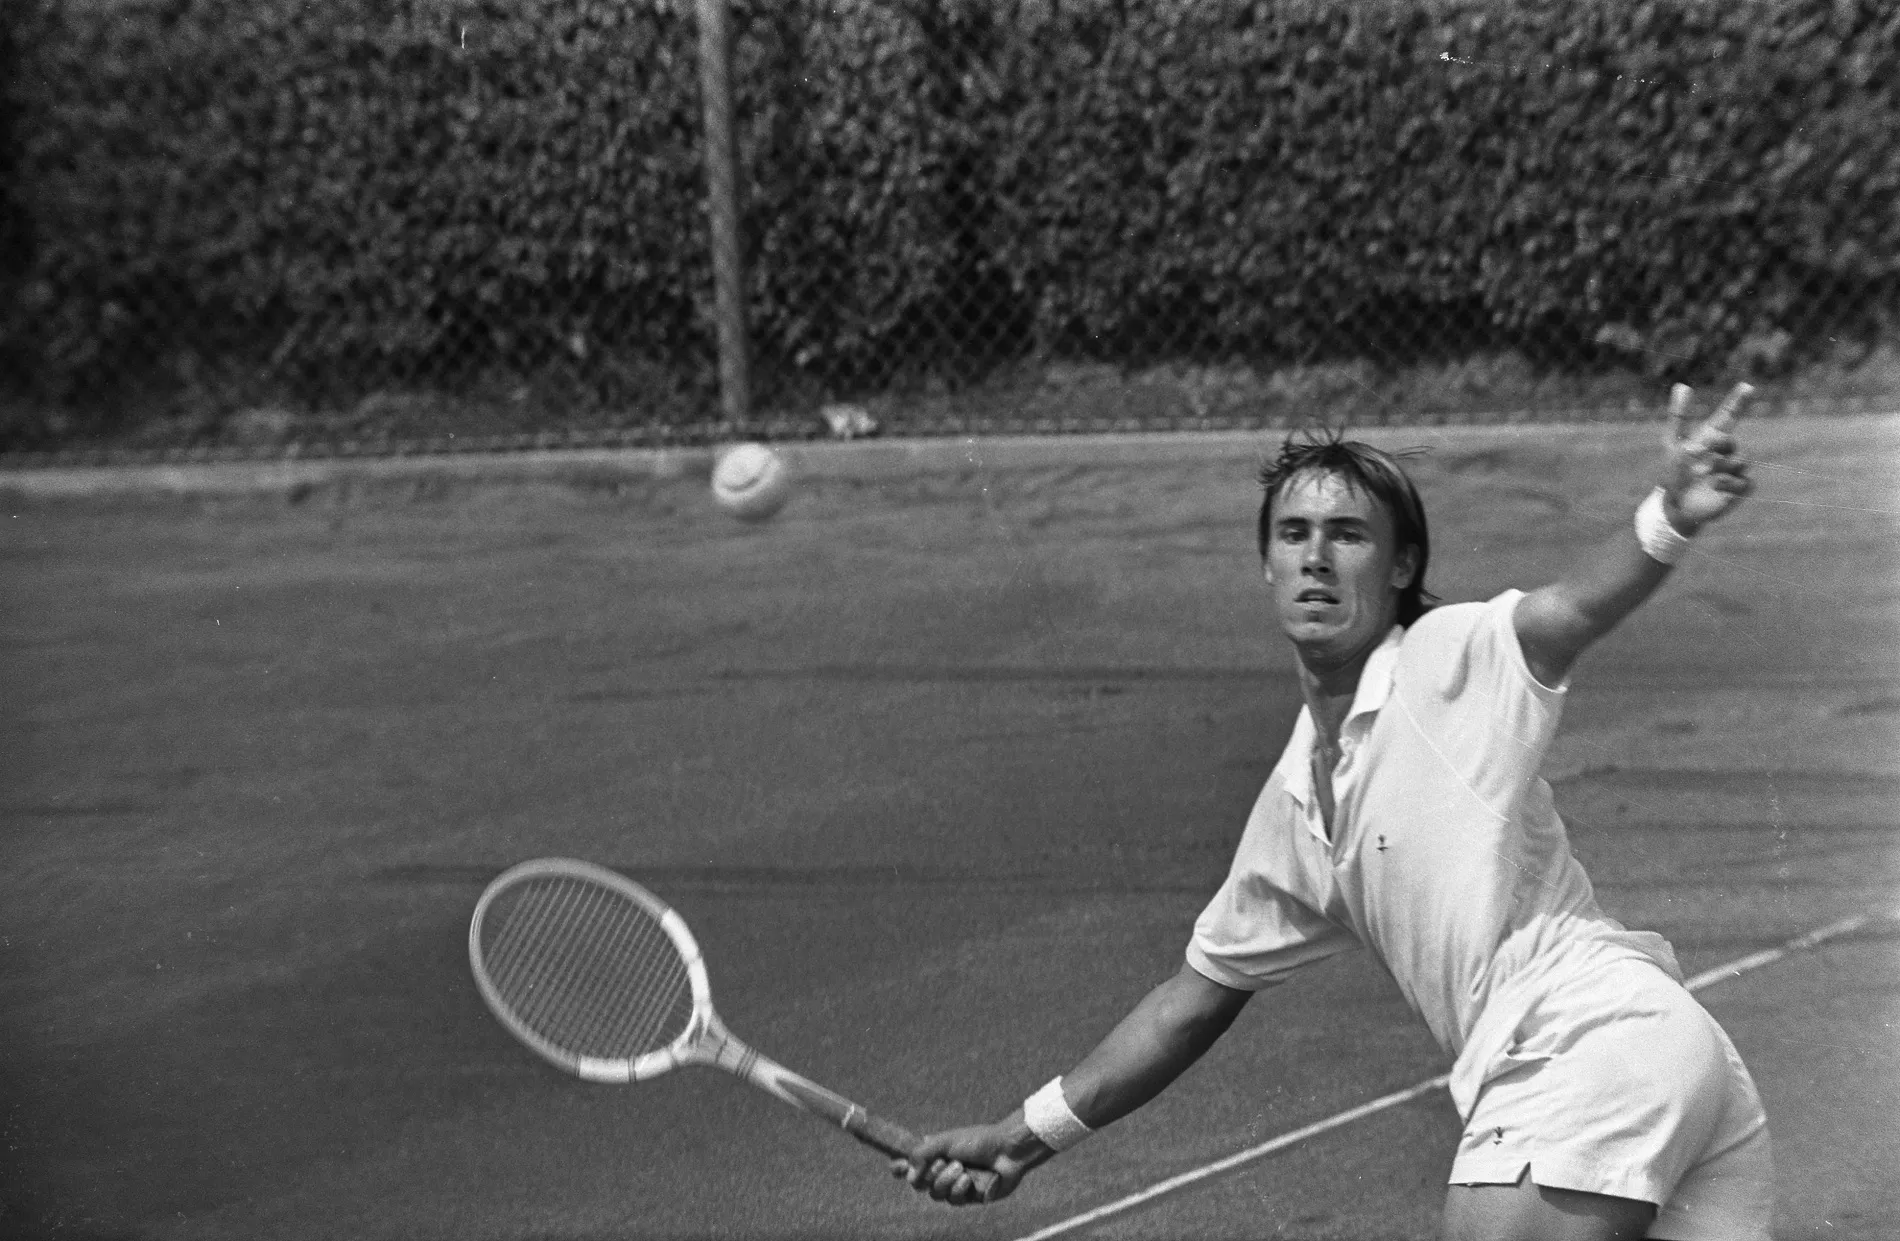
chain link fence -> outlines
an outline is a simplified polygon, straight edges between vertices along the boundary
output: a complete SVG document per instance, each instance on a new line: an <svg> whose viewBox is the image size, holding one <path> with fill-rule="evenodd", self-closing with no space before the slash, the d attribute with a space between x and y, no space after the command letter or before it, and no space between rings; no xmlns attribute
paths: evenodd
<svg viewBox="0 0 1900 1241"><path fill-rule="evenodd" d="M1778 408L1892 408L1900 390L1900 18L1885 4L1391 2L1187 0L594 0L339 0L320 11L292 0L184 0L175 5L21 0L7 30L0 261L9 297L0 345L5 447L227 452L690 442L727 436L1285 425L1301 422L1648 416L1669 382L1751 378ZM732 291L722 316L708 185L705 12L723 11L736 189Z"/></svg>
<svg viewBox="0 0 1900 1241"><path fill-rule="evenodd" d="M1246 426L1328 421L1650 416L1670 381L1755 380L1779 408L1892 408L1900 399L1900 146L1891 125L1900 118L1900 15L1881 5L1366 3L885 3L759 10L753 33L795 88L770 151L798 169L753 221L761 257L812 278L778 297L846 329L793 355L789 371L825 398L859 394L903 424L964 426L1002 415L1039 429L1110 424ZM840 209L868 187L903 201L907 248L850 231ZM771 340L802 341L761 313ZM896 62L851 51L871 39Z"/></svg>

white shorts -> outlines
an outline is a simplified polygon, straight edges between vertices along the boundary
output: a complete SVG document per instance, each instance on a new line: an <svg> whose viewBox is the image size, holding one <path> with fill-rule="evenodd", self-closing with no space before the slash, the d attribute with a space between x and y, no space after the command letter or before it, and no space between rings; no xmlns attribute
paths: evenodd
<svg viewBox="0 0 1900 1241"><path fill-rule="evenodd" d="M1686 989L1654 965L1625 959L1588 971L1543 1000L1519 1023L1504 1069L1485 1083L1476 1101L1449 1178L1452 1184L1516 1184L1527 1170L1538 1185L1656 1203L1661 1209L1647 1236L1672 1241L1767 1241L1772 1215L1772 1162L1765 1118L1750 1075L1723 1030Z"/></svg>

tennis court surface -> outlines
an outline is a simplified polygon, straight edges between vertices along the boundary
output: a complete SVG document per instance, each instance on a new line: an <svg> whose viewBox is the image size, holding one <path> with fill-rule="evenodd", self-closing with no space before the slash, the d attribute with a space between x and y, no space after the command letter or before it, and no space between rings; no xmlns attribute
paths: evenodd
<svg viewBox="0 0 1900 1241"><path fill-rule="evenodd" d="M1069 1064L1172 968L1298 708L1289 655L1267 620L1252 541L1253 469L1269 439L1224 436L1143 459L1086 443L1010 466L974 443L963 469L811 478L775 522L746 527L716 515L699 479L581 474L560 484L403 483L255 499L11 503L0 520L4 788L0 800L0 1234L60 1238L1016 1238L1441 1072L1447 1063L1363 953L1325 965L1255 1002L1216 1051L1152 1106L1034 1175L1007 1204L956 1213L910 1194L863 1148L731 1077L700 1069L632 1088L582 1085L526 1054L485 1012L466 968L466 919L485 881L516 860L547 853L592 859L643 881L681 910L704 946L719 1008L736 1033L787 1064L917 1130L993 1117ZM1610 912L1671 937L1691 973L1744 957L1846 916L1900 905L1900 418L1745 423L1759 496L1709 536L1662 596L1580 665L1548 776ZM1760 1081L1778 1144L1782 1239L1900 1236L1900 939L1889 917L1704 990ZM1629 515L1657 427L1378 432L1379 443L1433 445L1416 466L1434 526L1433 588L1453 601L1540 582ZM1458 1122L1438 1091L1073 1234L1117 1238L1406 1238L1431 1236Z"/></svg>

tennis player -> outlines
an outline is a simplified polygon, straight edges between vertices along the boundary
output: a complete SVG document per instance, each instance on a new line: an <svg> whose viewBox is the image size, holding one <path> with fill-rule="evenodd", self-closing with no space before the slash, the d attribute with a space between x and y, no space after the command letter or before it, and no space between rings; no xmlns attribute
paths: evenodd
<svg viewBox="0 0 1900 1241"><path fill-rule="evenodd" d="M1149 993L1081 1062L996 1123L935 1134L894 1171L937 1200L959 1205L984 1200L967 1169L994 1170L987 1201L1009 1195L1027 1172L1153 1097L1218 1040L1250 998L1301 968L1357 945L1373 952L1455 1062L1449 1088L1464 1124L1443 1213L1447 1239L1750 1241L1769 1235L1772 1169L1766 1124L1753 1082L1724 1032L1686 989L1671 947L1659 935L1628 930L1601 910L1538 770L1555 732L1573 662L1658 588L1698 531L1734 508L1752 488L1732 430L1748 388L1742 384L1708 421L1692 423L1687 388L1676 389L1659 483L1615 536L1551 586L1434 608L1424 586L1430 539L1415 487L1391 455L1336 436L1289 439L1261 476L1260 543L1273 610L1298 656L1304 711L1253 809L1226 880L1196 922L1181 971Z"/></svg>

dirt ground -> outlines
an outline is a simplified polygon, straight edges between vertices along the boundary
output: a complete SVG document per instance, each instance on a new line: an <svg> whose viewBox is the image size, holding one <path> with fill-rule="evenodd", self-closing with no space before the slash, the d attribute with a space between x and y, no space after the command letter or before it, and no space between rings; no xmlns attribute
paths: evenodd
<svg viewBox="0 0 1900 1241"><path fill-rule="evenodd" d="M699 479L590 472L565 481L336 483L275 497L44 502L11 497L0 530L0 1234L59 1238L1010 1238L1443 1070L1446 1061L1363 953L1320 967L1253 1005L1215 1051L1154 1105L1039 1173L1007 1204L951 1213L892 1185L876 1157L762 1094L707 1071L620 1089L571 1082L519 1049L484 1012L465 965L466 918L483 882L517 859L559 853L611 864L662 892L697 929L731 1027L784 1062L918 1130L992 1116L1068 1065L1173 967L1298 708L1289 654L1268 626L1251 535L1261 441L1230 437L1153 457L1080 439L1044 456L992 461L978 441L957 470L808 473L793 503L772 523L742 526L714 511ZM1548 771L1578 850L1612 914L1668 935L1695 972L1848 914L1900 905L1900 419L1850 418L1747 426L1761 494L1707 537L1662 595L1580 665ZM1900 1236L1900 944L1888 924L1705 991L1761 1083L1778 1146L1781 1239ZM1451 601L1539 583L1628 518L1654 440L1647 427L1377 432L1384 444L1431 446L1414 464L1433 519L1432 588ZM1100 1238L1406 1238L1432 1235L1458 1119L1433 1095L1096 1228Z"/></svg>

